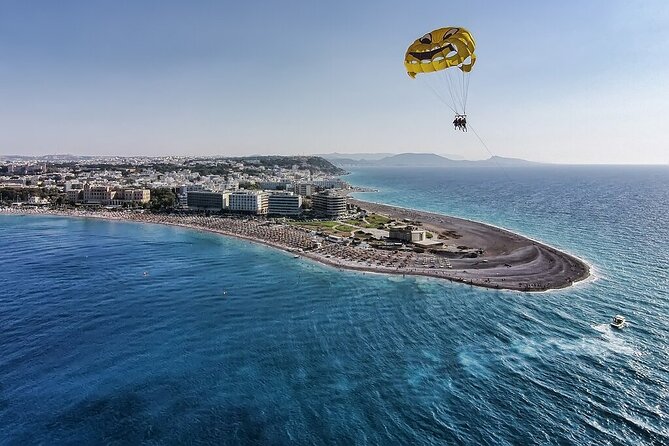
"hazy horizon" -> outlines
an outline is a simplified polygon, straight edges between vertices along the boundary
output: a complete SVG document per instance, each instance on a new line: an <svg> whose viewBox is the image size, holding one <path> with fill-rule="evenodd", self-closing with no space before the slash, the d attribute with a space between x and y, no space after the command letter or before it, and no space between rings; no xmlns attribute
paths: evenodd
<svg viewBox="0 0 669 446"><path fill-rule="evenodd" d="M302 1L276 3L257 1L241 3L222 1L117 3L70 1L65 3L5 1L0 6L0 155L40 155L61 153L98 156L189 156L316 155L326 153L419 153L452 154L468 159L484 159L491 156L474 134L452 131L452 112L406 73L401 60L408 44L429 30L446 25L467 26L476 38L478 60L471 77L468 112L470 121L495 156L565 164L669 164L669 142L664 123L669 101L669 89L664 81L669 74L669 4L660 1L634 2L613 1L565 2L558 4L475 2L464 4L424 6L429 13L420 13L415 5L397 1L360 3L345 1L325 5Z"/></svg>

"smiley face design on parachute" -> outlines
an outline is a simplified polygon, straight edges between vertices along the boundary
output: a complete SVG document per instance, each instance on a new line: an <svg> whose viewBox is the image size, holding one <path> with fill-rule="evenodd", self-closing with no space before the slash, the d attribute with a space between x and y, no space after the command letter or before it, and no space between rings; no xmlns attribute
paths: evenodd
<svg viewBox="0 0 669 446"><path fill-rule="evenodd" d="M451 43L447 39L457 33L458 28L444 28L446 29L437 30L433 33L429 33L418 39L411 46L407 53L420 61L431 60L436 57L444 57L457 51L456 47Z"/></svg>
<svg viewBox="0 0 669 446"><path fill-rule="evenodd" d="M414 78L416 74L438 71L452 67L457 67L466 72L470 71L475 61L474 49L475 43L471 35L466 29L459 27L449 27L438 29L426 34L412 43L407 50L405 56L405 66L409 75Z"/></svg>

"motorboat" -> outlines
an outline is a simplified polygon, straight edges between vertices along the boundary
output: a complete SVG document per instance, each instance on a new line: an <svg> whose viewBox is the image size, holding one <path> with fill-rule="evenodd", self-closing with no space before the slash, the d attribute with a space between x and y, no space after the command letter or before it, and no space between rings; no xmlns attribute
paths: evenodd
<svg viewBox="0 0 669 446"><path fill-rule="evenodd" d="M613 317L613 318L610 325L615 328L620 329L621 329L627 325L625 317L618 315L617 315Z"/></svg>

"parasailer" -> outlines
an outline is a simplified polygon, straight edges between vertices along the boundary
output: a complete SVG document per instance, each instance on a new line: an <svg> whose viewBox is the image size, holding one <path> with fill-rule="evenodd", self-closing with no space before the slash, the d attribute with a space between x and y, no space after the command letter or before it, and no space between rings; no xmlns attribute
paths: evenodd
<svg viewBox="0 0 669 446"><path fill-rule="evenodd" d="M451 108L455 114L454 127L458 130L467 131L466 110L469 82L469 75L476 61L475 48L475 42L469 31L461 27L447 27L434 30L413 42L408 48L405 54L404 64L408 74L411 78L422 77L439 98ZM441 81L442 85L437 87L432 81Z"/></svg>
<svg viewBox="0 0 669 446"><path fill-rule="evenodd" d="M455 130L460 130L464 132L467 132L467 127L466 116L464 115L456 115L453 122Z"/></svg>

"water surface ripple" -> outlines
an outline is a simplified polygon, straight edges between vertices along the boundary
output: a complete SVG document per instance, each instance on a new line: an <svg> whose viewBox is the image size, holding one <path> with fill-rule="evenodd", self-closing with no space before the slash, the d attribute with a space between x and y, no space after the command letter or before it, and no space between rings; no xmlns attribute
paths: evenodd
<svg viewBox="0 0 669 446"><path fill-rule="evenodd" d="M433 170L368 169L351 174L351 182L383 190L363 198L487 221L523 233L583 257L594 265L598 279L564 290L535 294L479 289L428 278L404 278L335 270L258 245L200 232L156 225L31 216L0 216L0 444L415 444L669 444L669 338L666 327L669 305L669 172L668 168L556 167L499 171L495 169ZM614 313L623 313L633 322L626 331L612 331L607 322Z"/></svg>

